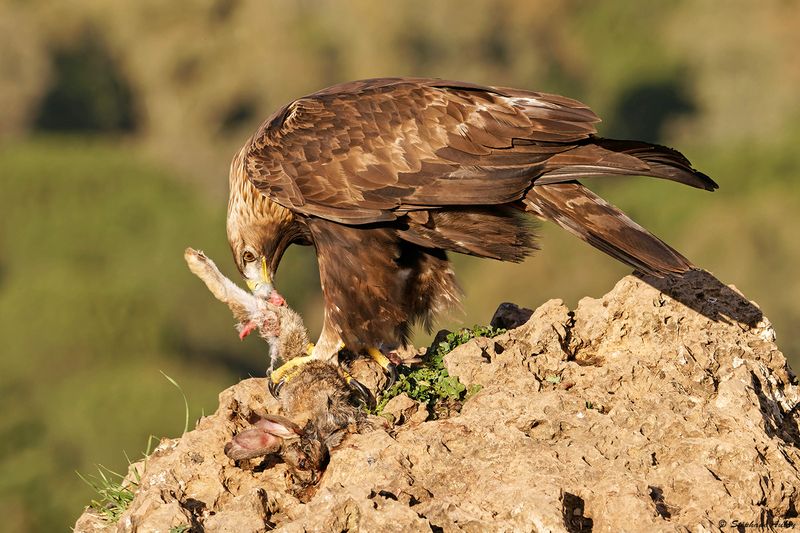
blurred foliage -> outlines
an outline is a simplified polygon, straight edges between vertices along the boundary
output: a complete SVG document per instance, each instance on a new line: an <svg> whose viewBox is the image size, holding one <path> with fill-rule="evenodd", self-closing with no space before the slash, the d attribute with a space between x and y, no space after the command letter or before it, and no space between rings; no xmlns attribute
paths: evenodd
<svg viewBox="0 0 800 533"><path fill-rule="evenodd" d="M213 409L217 392L234 381L227 363L235 360L236 349L230 349L228 361L199 356L190 349L177 351L171 339L179 335L186 346L212 347L233 334L227 309L217 309L182 263L181 252L188 243L205 244L219 256L225 251L223 209L199 202L197 194L134 157L123 149L59 138L34 143L8 144L0 151L0 172L3 176L0 199L3 224L0 228L0 261L4 268L0 287L0 335L4 340L0 395L7 408L0 420L0 508L15 530L61 531L88 500L87 488L76 485L75 471L89 472L97 462L116 470L125 462L123 451L135 458L144 449L149 434L174 435L182 428L183 409L180 396L157 371L166 370L184 385L197 417L200 408ZM193 329L197 319L208 323L206 329ZM220 310L213 321L202 316ZM250 360L254 372L264 367Z"/></svg>
<svg viewBox="0 0 800 533"><path fill-rule="evenodd" d="M37 27L35 16L18 3L0 0L0 103L0 139L24 132L32 127L32 120L40 103L41 98L49 82L49 59Z"/></svg>
<svg viewBox="0 0 800 533"><path fill-rule="evenodd" d="M53 59L54 79L50 88L43 99L34 126L39 130L100 131L108 132L119 131L129 131L134 129L134 114L131 90L122 77L115 64L107 54L104 45L92 34L88 34L73 48L55 52Z"/></svg>
<svg viewBox="0 0 800 533"><path fill-rule="evenodd" d="M795 94L800 83L800 2L727 0L665 2L460 0L386 2L317 0L74 1L0 0L0 333L3 339L0 396L11 408L0 414L0 510L9 531L50 531L67 527L92 496L73 471L91 472L97 462L118 471L146 445L148 434L175 435L181 431L183 400L159 370L173 376L187 394L193 417L216 408L216 393L242 376L263 373L265 348L256 340L237 341L230 316L187 271L180 255L186 246L203 247L228 275L234 275L224 232L228 163L233 152L276 107L296 97L339 81L387 75L432 76L558 92L583 100L604 118L601 134L644 138L675 146L722 186L712 195L652 179L596 180L589 184L694 260L759 303L778 328L778 342L791 358L800 354L800 339L792 336L800 320L800 240L794 235L800 221L800 102ZM499 301L508 300L532 307L553 296L574 305L579 297L602 295L628 270L549 224L541 228L543 252L519 266L455 257L466 299L464 313L440 324L451 329L487 321ZM284 260L276 283L315 331L320 323L319 283L312 249L293 247ZM58 137L42 137L42 132L61 131Z"/></svg>

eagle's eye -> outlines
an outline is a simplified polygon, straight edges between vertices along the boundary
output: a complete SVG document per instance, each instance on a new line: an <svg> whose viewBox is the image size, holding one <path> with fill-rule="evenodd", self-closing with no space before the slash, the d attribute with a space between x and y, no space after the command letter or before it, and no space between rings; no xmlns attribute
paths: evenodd
<svg viewBox="0 0 800 533"><path fill-rule="evenodd" d="M242 259L244 263L250 263L256 260L256 257L254 253L248 250L249 251L245 251L242 255Z"/></svg>

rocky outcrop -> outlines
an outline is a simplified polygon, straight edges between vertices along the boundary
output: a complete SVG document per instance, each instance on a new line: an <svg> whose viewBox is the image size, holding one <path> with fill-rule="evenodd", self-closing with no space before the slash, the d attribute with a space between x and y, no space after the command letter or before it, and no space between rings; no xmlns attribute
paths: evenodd
<svg viewBox="0 0 800 533"><path fill-rule="evenodd" d="M315 493L305 504L286 490L285 465L268 460L244 470L225 457L223 447L248 413L278 407L266 391L266 379L249 379L221 393L219 410L181 438L165 440L147 460L132 466L140 478L136 497L117 525L106 524L90 511L79 518L75 531L239 531L684 531L727 531L747 523L778 529L798 523L800 446L797 381L777 347L772 327L755 306L707 274L693 273L677 284L628 276L601 299L583 299L572 312L561 301L549 301L537 309L523 325L493 339L478 338L452 351L445 359L448 370L465 384L483 386L452 418L426 421L424 409L405 397L391 401L396 426L374 422L372 428L348 437L334 453ZM505 310L505 320L522 315Z"/></svg>

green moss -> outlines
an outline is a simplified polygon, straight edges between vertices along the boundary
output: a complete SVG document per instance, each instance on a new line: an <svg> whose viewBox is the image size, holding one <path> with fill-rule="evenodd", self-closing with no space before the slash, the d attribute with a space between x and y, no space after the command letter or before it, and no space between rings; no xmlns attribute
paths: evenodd
<svg viewBox="0 0 800 533"><path fill-rule="evenodd" d="M414 400L426 404L430 413L436 413L437 404L443 402L464 401L480 390L480 385L474 385L468 388L455 376L450 376L444 364L444 357L454 349L476 337L493 337L505 332L504 329L477 325L470 328L463 328L457 331L447 334L445 338L430 348L425 362L422 366L414 368L408 367L400 367L397 382L382 394L375 410L375 414L381 414L387 403L393 398L404 393Z"/></svg>

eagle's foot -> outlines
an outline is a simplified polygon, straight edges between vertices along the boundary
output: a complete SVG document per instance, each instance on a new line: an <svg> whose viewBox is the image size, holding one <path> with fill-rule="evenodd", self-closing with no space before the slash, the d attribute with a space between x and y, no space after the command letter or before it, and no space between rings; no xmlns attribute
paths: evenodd
<svg viewBox="0 0 800 533"><path fill-rule="evenodd" d="M340 367L339 370L341 374L349 386L368 409L374 410L376 406L376 400L370 389L350 375L349 373Z"/></svg>
<svg viewBox="0 0 800 533"><path fill-rule="evenodd" d="M383 368L387 375L387 382L384 387L384 390L389 389L396 381L398 376L397 369L397 365L388 358L380 349L373 347L367 349L368 355Z"/></svg>
<svg viewBox="0 0 800 533"><path fill-rule="evenodd" d="M302 372L304 365L316 359L312 354L307 356L297 357L292 359L274 371L269 374L268 390L275 399L279 399L280 392L285 384ZM350 375L347 371L338 366L338 371L348 385L355 393L359 400L361 400L367 408L374 409L376 405L375 397L367 387Z"/></svg>
<svg viewBox="0 0 800 533"><path fill-rule="evenodd" d="M268 388L273 397L277 399L285 382L290 380L301 372L302 366L316 359L311 354L306 356L296 357L291 359L269 374L269 379Z"/></svg>

